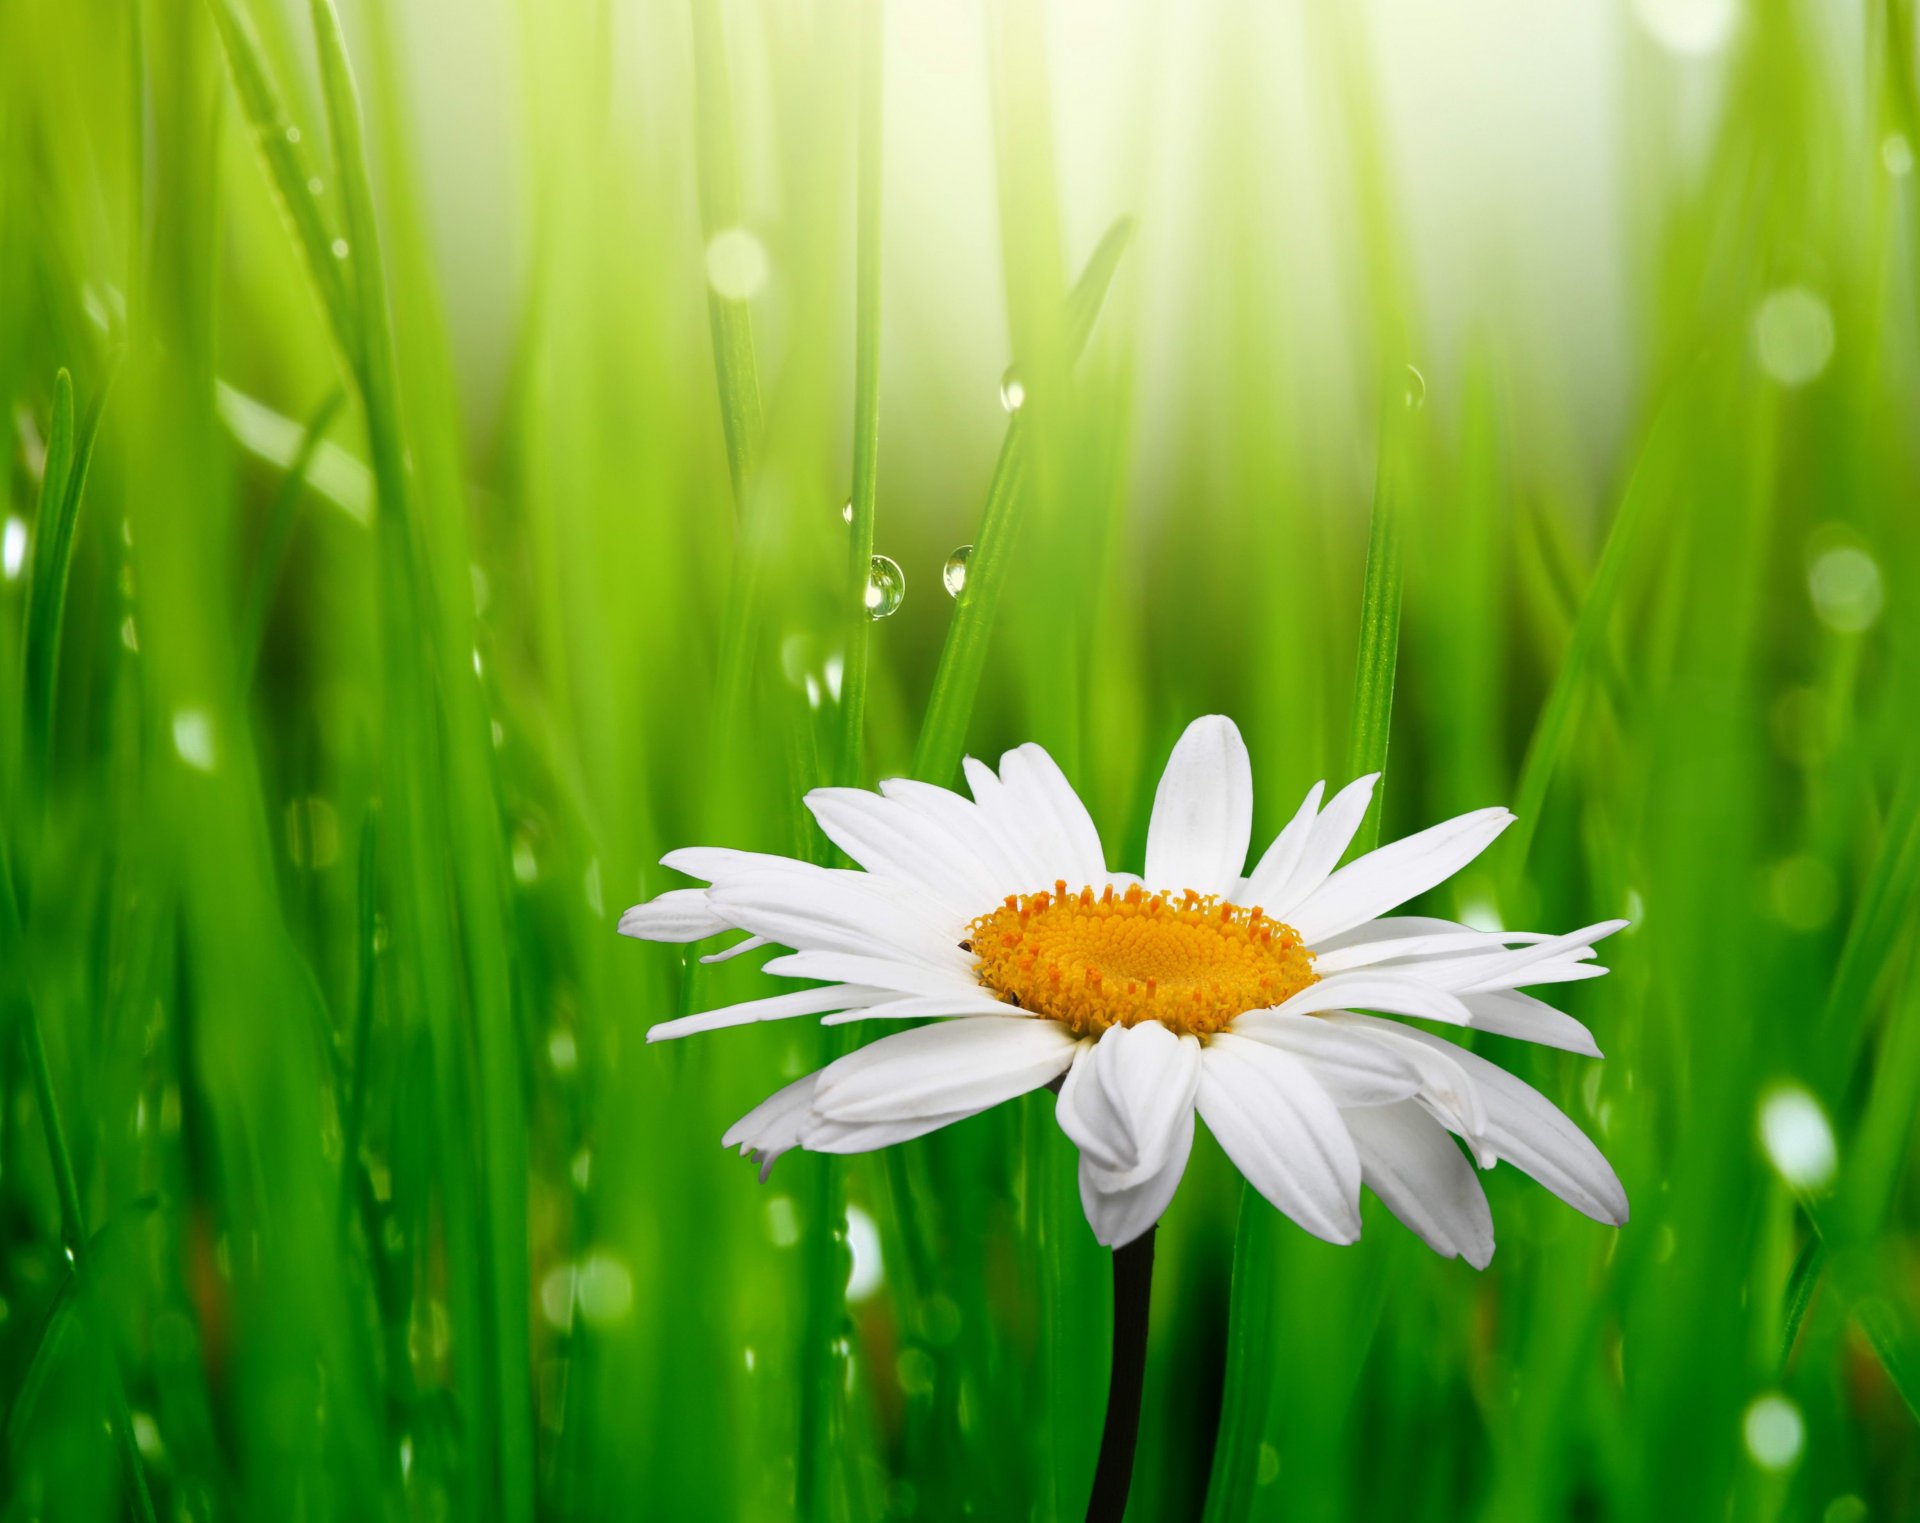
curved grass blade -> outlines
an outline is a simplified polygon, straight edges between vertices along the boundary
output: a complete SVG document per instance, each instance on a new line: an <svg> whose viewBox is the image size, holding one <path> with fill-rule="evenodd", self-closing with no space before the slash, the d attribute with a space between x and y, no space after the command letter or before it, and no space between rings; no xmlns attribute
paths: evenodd
<svg viewBox="0 0 1920 1523"><path fill-rule="evenodd" d="M967 576L947 632L913 762L914 777L945 785L959 767L967 728L1018 532L1027 449L1022 415L1014 413L998 457L967 567ZM1122 216L1109 227L1068 296L1065 318L1070 354L1076 356L1086 344L1133 230L1133 220Z"/></svg>
<svg viewBox="0 0 1920 1523"><path fill-rule="evenodd" d="M879 434L879 356L881 325L881 223L884 9L878 0L866 0L861 21L858 145L856 265L856 339L854 436L848 576L848 638L843 685L843 723L839 781L850 786L862 780L867 679L872 629L865 603L874 540Z"/></svg>
<svg viewBox="0 0 1920 1523"><path fill-rule="evenodd" d="M355 327L350 289L342 271L337 237L329 227L311 187L315 182L296 126L285 111L258 36L247 14L235 0L207 0L242 109L323 310L330 332L352 364Z"/></svg>
<svg viewBox="0 0 1920 1523"><path fill-rule="evenodd" d="M1800 1331L1825 1267L1826 1253L1822 1239L1815 1233L1808 1236L1793 1265L1783 1298L1783 1327L1780 1354L1781 1368L1785 1369L1791 1359Z"/></svg>
<svg viewBox="0 0 1920 1523"><path fill-rule="evenodd" d="M345 401L345 391L335 388L310 417L292 461L269 508L266 527L240 619L238 652L241 664L241 691L249 689L258 664L266 623L284 567L299 504L307 486L307 478L327 429Z"/></svg>
<svg viewBox="0 0 1920 1523"><path fill-rule="evenodd" d="M1355 856L1372 849L1378 839L1383 806L1402 601L1401 502L1408 444L1407 407L1389 398L1381 442L1362 591L1360 629L1348 753L1347 777L1383 774L1352 847Z"/></svg>

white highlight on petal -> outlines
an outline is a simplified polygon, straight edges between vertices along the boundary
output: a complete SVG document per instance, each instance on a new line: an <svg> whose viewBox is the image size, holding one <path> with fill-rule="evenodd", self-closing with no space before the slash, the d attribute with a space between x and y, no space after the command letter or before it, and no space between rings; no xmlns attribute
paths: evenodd
<svg viewBox="0 0 1920 1523"><path fill-rule="evenodd" d="M1819 1190L1831 1183L1838 1165L1837 1149L1833 1132L1823 1108L1813 1094L1799 1085L1780 1085L1764 1097L1758 1114L1761 1137L1769 1161L1787 1184L1799 1190Z"/></svg>
<svg viewBox="0 0 1920 1523"><path fill-rule="evenodd" d="M1743 1435L1749 1455L1760 1468L1777 1472L1789 1470L1797 1464L1804 1447L1806 1425L1798 1407L1783 1393L1767 1392L1756 1398L1747 1408L1743 1421Z"/></svg>
<svg viewBox="0 0 1920 1523"><path fill-rule="evenodd" d="M1157 787L1146 846L1144 878L1163 890L1191 889L1200 894L1229 895L1238 883L1247 855L1252 819L1252 774L1247 749L1235 724L1216 714L1193 721L1177 742Z"/></svg>

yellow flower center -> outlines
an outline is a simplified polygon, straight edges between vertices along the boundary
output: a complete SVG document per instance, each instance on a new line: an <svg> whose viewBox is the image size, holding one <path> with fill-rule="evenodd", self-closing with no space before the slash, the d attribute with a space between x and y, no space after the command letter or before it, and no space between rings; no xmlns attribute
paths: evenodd
<svg viewBox="0 0 1920 1523"><path fill-rule="evenodd" d="M1009 896L1001 907L972 921L966 949L975 953L980 981L1023 1008L1066 1025L1078 1035L1096 1037L1109 1027L1155 1020L1174 1031L1206 1038L1246 1011L1275 1005L1316 981L1312 956L1292 927L1268 918L1259 907L1245 908L1189 890L1177 896L1130 887L1122 894L1085 888L1072 895L1060 880L1051 892Z"/></svg>

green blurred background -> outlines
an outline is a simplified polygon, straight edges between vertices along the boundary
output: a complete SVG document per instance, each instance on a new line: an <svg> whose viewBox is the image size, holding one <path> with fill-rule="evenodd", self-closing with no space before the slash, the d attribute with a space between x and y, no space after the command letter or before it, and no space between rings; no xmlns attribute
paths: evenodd
<svg viewBox="0 0 1920 1523"><path fill-rule="evenodd" d="M0 1517L19 1518L1077 1519L1104 1402L1109 1283L1044 1094L880 1156L785 1159L764 1187L717 1139L749 1105L847 1040L800 1022L649 1049L655 1019L764 989L748 958L711 968L612 934L621 908L672 884L658 856L697 841L826 857L799 794L1040 739L1087 795L1116 864L1136 864L1157 768L1189 717L1230 712L1253 745L1262 843L1317 777L1345 778L1372 506L1405 575L1384 830L1505 801L1524 821L1430 909L1553 930L1628 914L1607 979L1568 990L1607 1061L1481 1040L1600 1140L1632 1195L1632 1224L1603 1230L1504 1167L1489 1178L1501 1248L1484 1275L1434 1257L1372 1204L1359 1246L1323 1246L1241 1198L1238 1179L1207 1140L1163 1226L1135 1519L1896 1519L1920 1516L1920 1186L1911 1169L1919 1091L1920 233L1913 0L1099 4L1099 0L419 0L316 8L274 0L14 0L0 9L0 1322ZM942 586L950 551L980 540L961 599ZM862 586L869 533L898 585Z"/></svg>

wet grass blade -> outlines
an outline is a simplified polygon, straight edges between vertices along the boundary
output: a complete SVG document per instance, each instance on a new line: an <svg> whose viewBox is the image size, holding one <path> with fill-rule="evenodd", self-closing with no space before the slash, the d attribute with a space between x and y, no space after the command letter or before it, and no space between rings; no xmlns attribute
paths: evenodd
<svg viewBox="0 0 1920 1523"><path fill-rule="evenodd" d="M327 430L345 400L345 392L336 388L326 397L308 421L296 453L268 509L266 526L241 615L240 629L241 691L249 689L261 652L261 645L292 537L299 505L307 487L307 476Z"/></svg>
<svg viewBox="0 0 1920 1523"><path fill-rule="evenodd" d="M1026 449L1023 419L1017 411L1010 422L993 474L968 563L966 581L955 603L911 768L915 777L945 785L958 769L994 623L1018 535ZM1065 318L1071 354L1077 355L1087 342L1133 230L1132 220L1122 217L1109 227L1068 296Z"/></svg>

